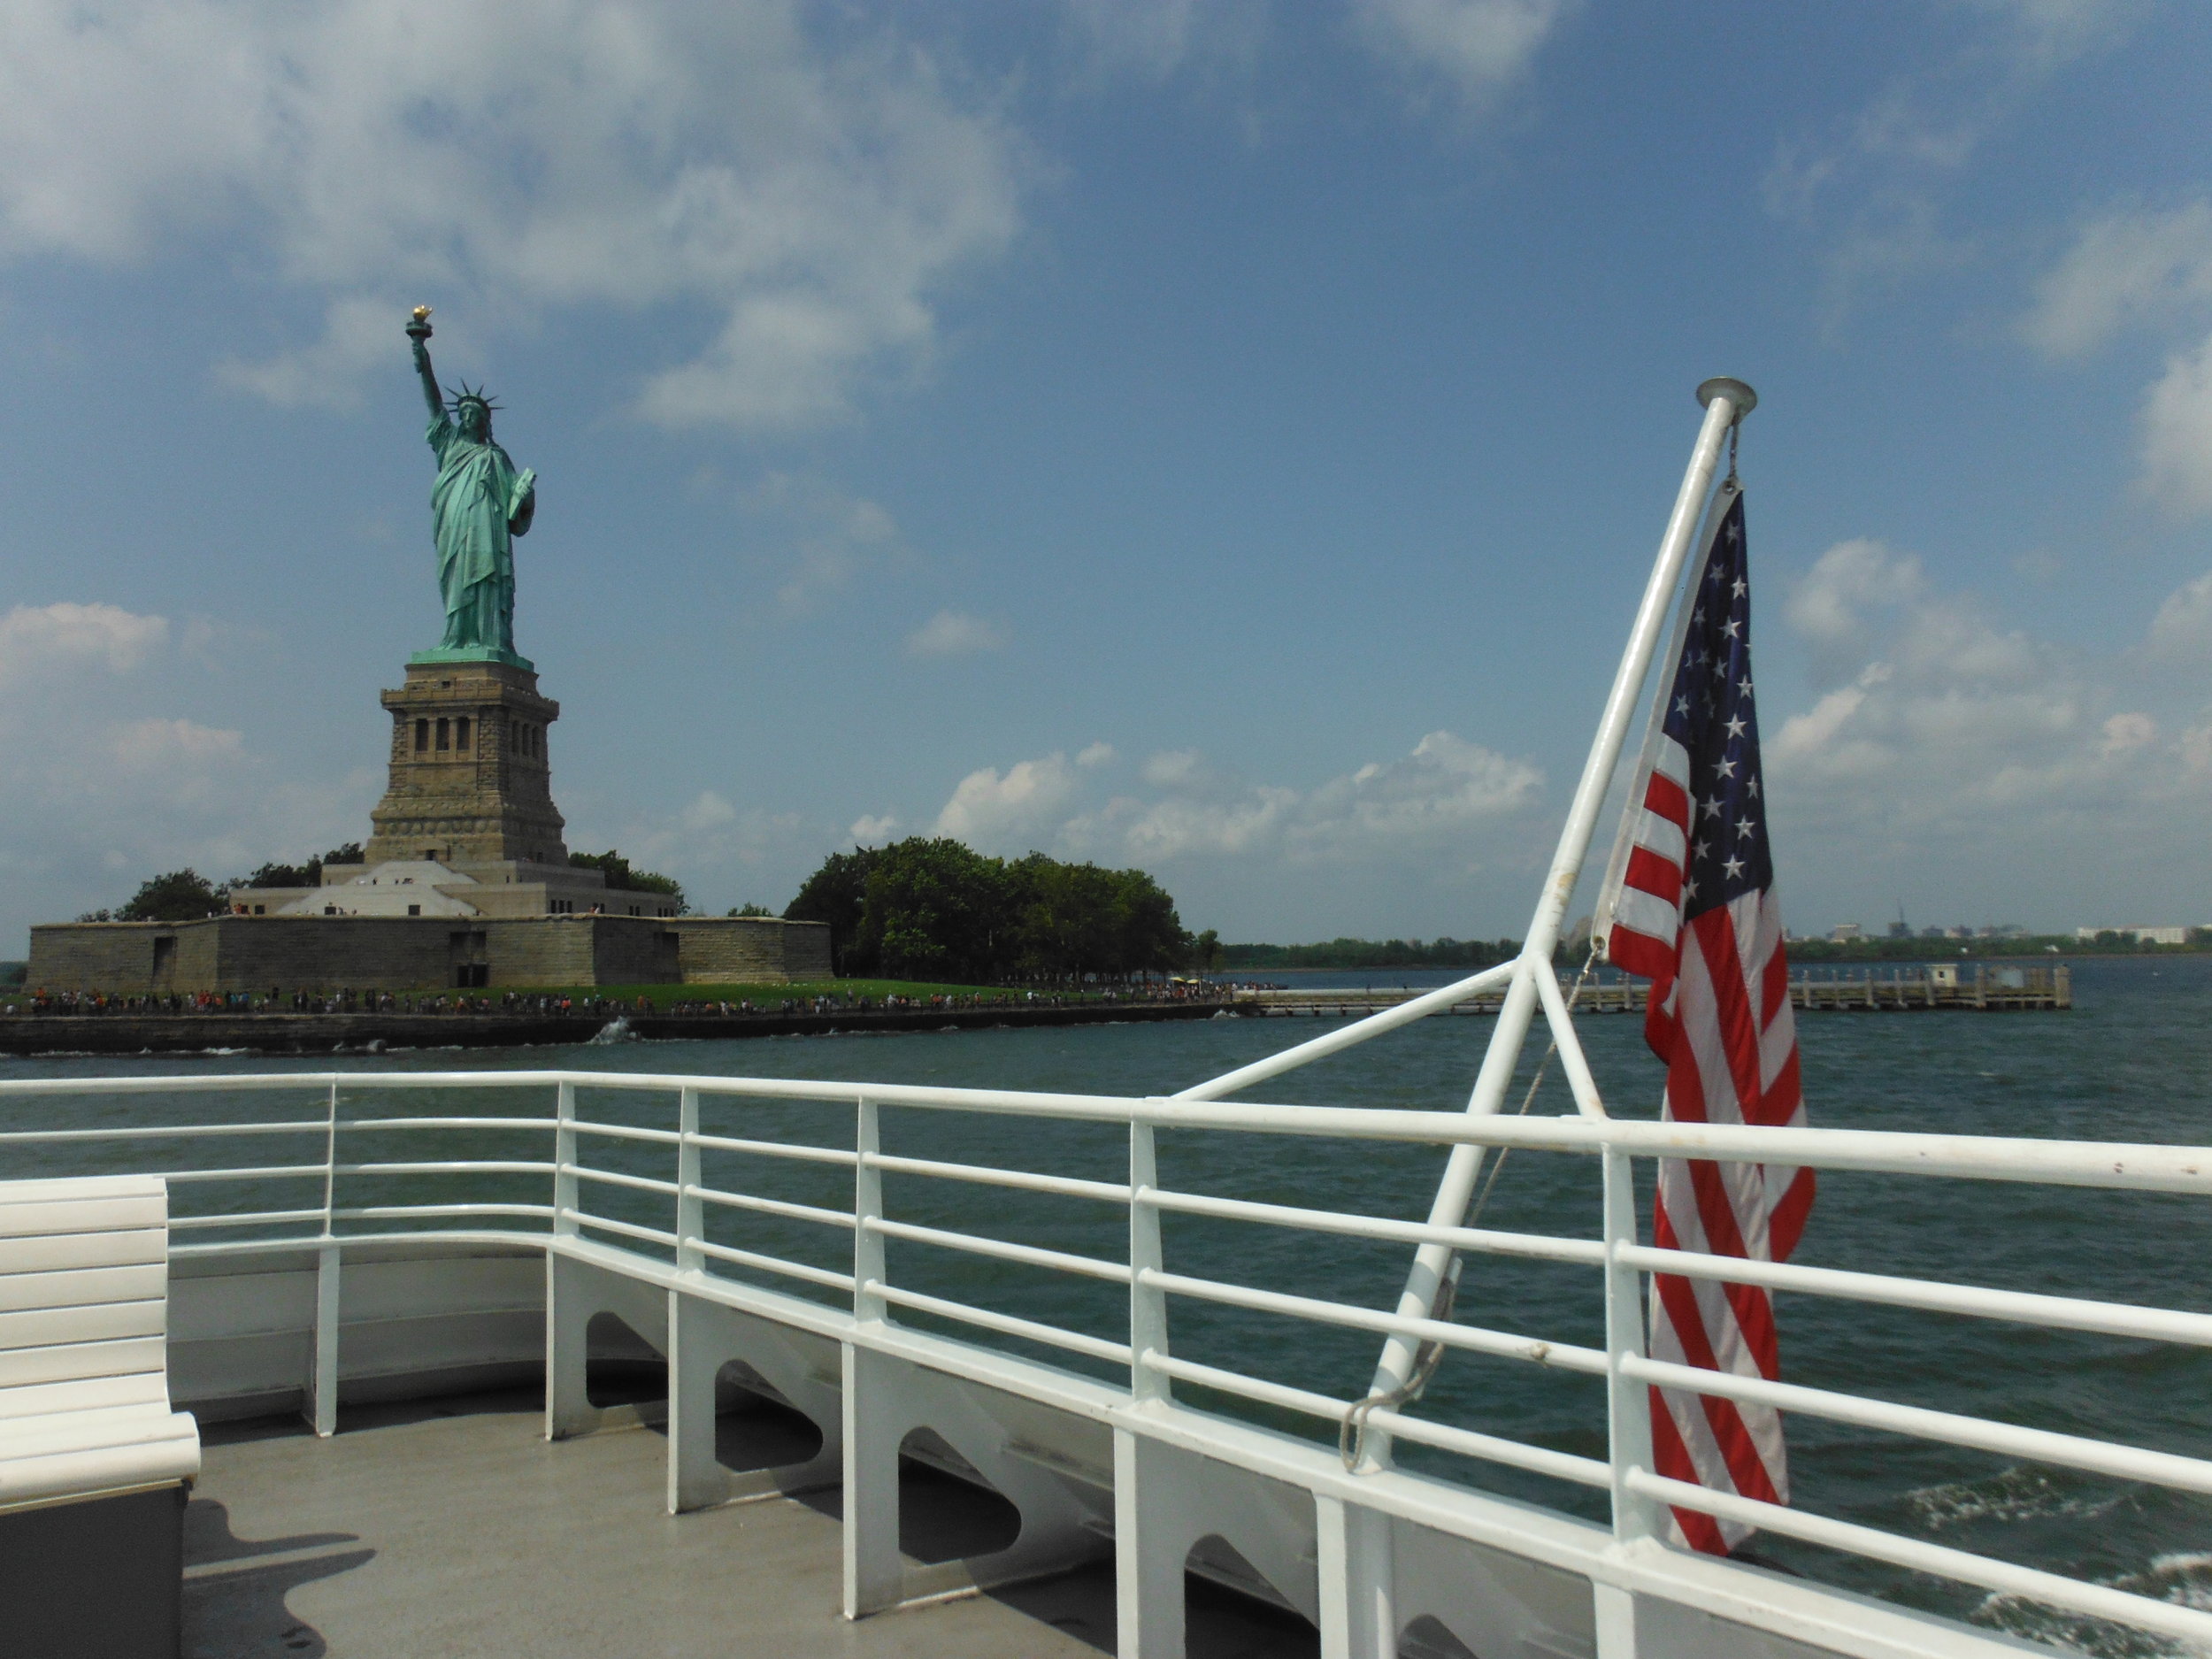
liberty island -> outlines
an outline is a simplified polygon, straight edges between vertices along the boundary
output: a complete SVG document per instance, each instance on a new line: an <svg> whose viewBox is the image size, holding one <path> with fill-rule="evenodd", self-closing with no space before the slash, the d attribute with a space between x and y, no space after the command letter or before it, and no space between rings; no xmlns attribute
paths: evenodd
<svg viewBox="0 0 2212 1659"><path fill-rule="evenodd" d="M430 307L418 306L404 328L430 419L425 435L435 460L429 514L443 626L438 643L407 658L403 686L380 694L389 724L387 788L373 809L362 864L327 864L313 887L233 887L227 914L190 922L60 922L33 926L27 979L33 986L135 995L342 987L390 990L699 983L778 983L831 978L829 929L819 923L681 915L669 895L609 887L604 871L572 863L550 785L549 733L562 709L540 691L536 665L516 649L514 540L532 528L537 482L493 437L494 399L465 382L447 398L432 370Z"/></svg>

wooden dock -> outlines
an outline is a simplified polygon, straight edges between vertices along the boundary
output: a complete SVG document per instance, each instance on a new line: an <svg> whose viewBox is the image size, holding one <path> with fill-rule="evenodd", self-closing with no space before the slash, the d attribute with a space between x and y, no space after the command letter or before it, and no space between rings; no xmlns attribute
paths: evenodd
<svg viewBox="0 0 2212 1659"><path fill-rule="evenodd" d="M1790 1001L1800 1010L1844 1012L2063 1010L2072 1008L2070 969L2063 964L2020 965L1977 964L1847 972L1834 970L1799 970L1790 977ZM1404 990L1292 990L1254 991L1239 996L1235 1007L1240 1014L1269 1018L1356 1018L1398 1005L1422 993ZM1648 986L1640 979L1585 984L1576 1005L1578 1012L1590 1014L1641 1014L1647 1000ZM1455 1005L1450 1012L1462 1015L1495 1015L1502 1002L1502 992L1490 990ZM1571 978L1561 976L1562 991L1572 990Z"/></svg>

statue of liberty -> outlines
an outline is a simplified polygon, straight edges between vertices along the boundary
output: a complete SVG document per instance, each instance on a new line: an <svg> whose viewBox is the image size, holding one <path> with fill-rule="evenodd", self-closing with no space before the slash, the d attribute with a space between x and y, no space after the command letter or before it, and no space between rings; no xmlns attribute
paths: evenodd
<svg viewBox="0 0 2212 1659"><path fill-rule="evenodd" d="M515 584L511 538L527 534L534 513L534 472L519 471L492 437L491 417L497 405L480 388L462 388L447 400L434 377L426 345L432 332L427 306L418 306L407 328L431 418L426 438L438 461L432 502L438 575L446 616L443 637L434 650L416 654L412 662L500 660L526 669L533 665L515 653L512 626Z"/></svg>

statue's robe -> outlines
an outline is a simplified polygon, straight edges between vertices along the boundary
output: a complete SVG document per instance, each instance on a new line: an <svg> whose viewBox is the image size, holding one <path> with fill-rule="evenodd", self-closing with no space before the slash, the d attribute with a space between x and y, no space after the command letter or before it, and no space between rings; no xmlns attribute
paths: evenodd
<svg viewBox="0 0 2212 1659"><path fill-rule="evenodd" d="M432 497L439 580L446 611L444 648L492 647L511 651L514 579L511 535L526 532L534 507L534 486L518 487L520 476L506 452L495 442L469 441L442 412L428 428L427 440L437 457L438 470Z"/></svg>

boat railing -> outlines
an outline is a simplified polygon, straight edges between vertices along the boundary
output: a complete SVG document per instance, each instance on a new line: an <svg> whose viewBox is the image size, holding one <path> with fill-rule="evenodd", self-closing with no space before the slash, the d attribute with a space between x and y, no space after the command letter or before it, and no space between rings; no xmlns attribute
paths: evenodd
<svg viewBox="0 0 2212 1659"><path fill-rule="evenodd" d="M1645 1242L1636 1171L1658 1158L1688 1158L1896 1176L2212 1197L2212 1148L1828 1129L1747 1129L1574 1117L1508 1117L778 1079L541 1071L81 1078L0 1082L9 1123L21 1126L32 1104L99 1106L107 1121L0 1129L0 1175L128 1170L165 1175L173 1186L173 1254L185 1259L303 1246L330 1252L392 1237L595 1243L597 1260L635 1259L640 1272L714 1283L733 1270L780 1281L844 1317L842 1340L864 1348L910 1315L1069 1356L1141 1410L1210 1420L1177 1386L1243 1401L1275 1425L1302 1418L1331 1439L1356 1402L1251 1369L1178 1356L1171 1343L1176 1303L1192 1302L1415 1341L1596 1379L1604 1385L1605 1458L1532 1443L1399 1402L1369 1417L1385 1437L1604 1493L1616 1549L1630 1556L1671 1550L1670 1505L1902 1569L2193 1642L2212 1641L2212 1613L1854 1521L1664 1479L1652 1467L1648 1390L1658 1386L1773 1407L1794 1416L2200 1495L2212 1494L2212 1461L2182 1453L1757 1376L1667 1364L1647 1354L1645 1311L1654 1273L1898 1310L2212 1348L2212 1314L1836 1267L1787 1264L1659 1248ZM1453 1226L1208 1192L1161 1179L1159 1138L1187 1132L1552 1153L1595 1162L1599 1188L1582 1234ZM1242 1282L1234 1251L1172 1261L1162 1220L1173 1216L1589 1270L1602 1305L1603 1342L1578 1342L1332 1298L1324 1284L1293 1291ZM1121 1127L1127 1157L1112 1180L883 1150L887 1110ZM898 1280L890 1269L892 1240L1103 1286L1118 1310L1110 1336ZM969 1203L958 1225L899 1214L885 1200L886 1176L1126 1210L1125 1248L1097 1256L993 1235L988 1204ZM806 1202L708 1172L747 1161L825 1171L849 1199ZM438 1202L349 1202L349 1186L390 1178L451 1178L456 1190ZM741 1215L818 1233L827 1248L810 1252L764 1236L734 1243L713 1217ZM706 1111L775 1103L822 1109L796 1136L788 1115L753 1134ZM210 1096L223 1099L225 1121L177 1122L177 1108ZM518 1137L530 1156L470 1156L488 1136ZM318 1327L318 1354L335 1367L335 1330ZM160 1107L117 1122L119 1096ZM945 1340L910 1324L899 1349ZM994 1373L994 1386L1020 1386L1014 1366ZM246 1162L229 1148L276 1153ZM455 1110L473 1096L496 1110Z"/></svg>

